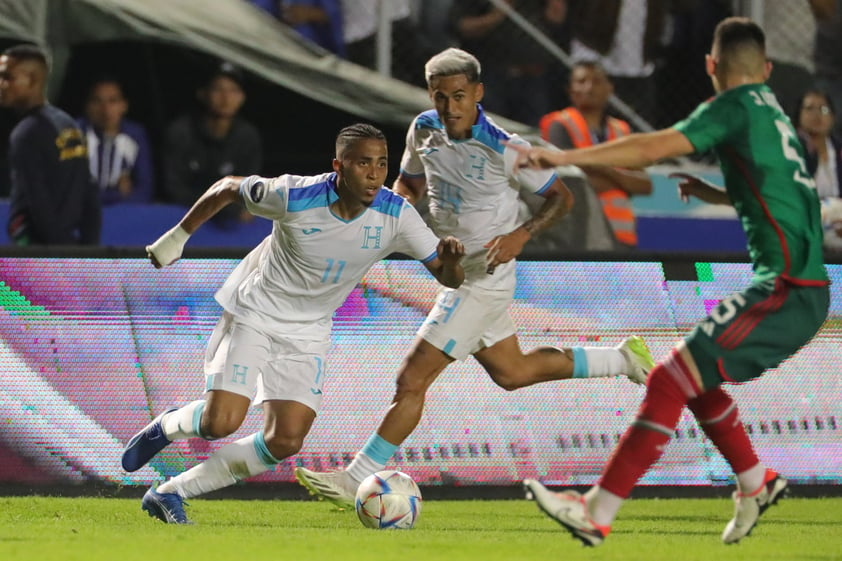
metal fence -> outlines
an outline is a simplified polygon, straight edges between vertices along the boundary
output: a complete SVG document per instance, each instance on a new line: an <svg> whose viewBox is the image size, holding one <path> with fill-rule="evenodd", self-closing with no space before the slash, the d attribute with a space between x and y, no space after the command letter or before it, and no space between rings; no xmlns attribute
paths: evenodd
<svg viewBox="0 0 842 561"><path fill-rule="evenodd" d="M599 57L614 81L616 95L611 104L613 112L631 122L635 129L644 130L671 125L714 92L704 70L704 56L708 51L716 22L730 15L747 15L762 24L767 33L768 49L776 68L770 83L787 109L812 81L812 53L815 25L808 0L367 0L341 0L345 24L367 20L373 46L368 60L360 62L394 77L423 87L423 64L429 56L449 46L459 46L475 54L482 61L486 93L485 104L491 111L535 126L541 114L567 106L568 68L574 59L594 57L594 51L582 47L585 42L608 41L608 54Z"/></svg>

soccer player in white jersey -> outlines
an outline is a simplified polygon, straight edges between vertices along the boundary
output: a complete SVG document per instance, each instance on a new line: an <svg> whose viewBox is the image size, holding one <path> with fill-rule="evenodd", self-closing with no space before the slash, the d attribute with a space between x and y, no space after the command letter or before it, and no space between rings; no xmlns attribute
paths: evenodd
<svg viewBox="0 0 842 561"><path fill-rule="evenodd" d="M209 341L205 359L206 389L204 398L161 414L128 442L121 461L126 471L137 471L172 441L198 437L210 440L228 436L240 427L252 402L263 405L264 430L221 447L204 462L150 490L141 501L143 510L167 523L189 523L183 508L183 501L267 471L283 459L298 452L320 408L333 314L372 265L395 251L419 259L441 284L455 288L465 279L460 263L465 248L454 236L439 240L407 201L382 186L387 172L387 144L381 131L369 125L359 124L344 128L337 137L333 172L310 177L285 175L275 178L225 177L208 189L174 228L146 248L155 267L170 265L179 258L190 234L228 204L241 200L251 213L274 220L272 232L236 267L215 297L225 310Z"/></svg>
<svg viewBox="0 0 842 561"><path fill-rule="evenodd" d="M641 338L631 337L615 348L568 348L540 347L523 354L508 309L515 291L515 258L529 239L571 210L572 194L552 170L519 169L514 165L518 154L510 145L528 146L527 142L497 126L478 105L483 96L479 61L469 53L452 47L430 58L425 68L429 94L436 108L418 115L409 128L399 176L392 189L414 203L428 193L433 229L440 235L454 235L465 244L465 282L457 289L442 289L399 372L396 395L383 421L345 470L323 474L300 467L295 470L298 481L314 494L345 508L352 507L357 486L366 476L380 470L417 425L422 415L426 390L449 363L473 355L495 383L508 391L550 380L624 375L641 384L654 363ZM517 224L519 188L543 195L547 199L536 215L522 224Z"/></svg>

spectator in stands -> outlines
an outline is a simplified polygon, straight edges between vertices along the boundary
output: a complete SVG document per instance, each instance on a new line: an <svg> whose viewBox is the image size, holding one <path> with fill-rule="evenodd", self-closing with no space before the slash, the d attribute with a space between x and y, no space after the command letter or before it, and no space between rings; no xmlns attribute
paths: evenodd
<svg viewBox="0 0 842 561"><path fill-rule="evenodd" d="M85 138L73 118L60 109L48 103L45 92L49 69L46 52L34 45L25 44L8 48L0 57L0 105L12 109L22 117L11 133L8 156L11 174L10 214L8 224L8 237L18 245L53 245L98 244L101 227L101 211L98 193L90 177Z"/></svg>
<svg viewBox="0 0 842 561"><path fill-rule="evenodd" d="M799 101L795 122L797 131L805 151L807 168L815 180L817 192L825 207L842 205L842 141L832 133L835 122L835 112L833 103L827 94L820 90L812 89L805 92ZM830 227L826 220L824 242L825 248L842 249L842 227Z"/></svg>
<svg viewBox="0 0 842 561"><path fill-rule="evenodd" d="M487 0L460 0L452 4L450 18L460 47L476 55L482 66L484 83L488 85L483 100L483 109L533 126L537 125L541 117L551 109L548 85L553 58L547 50L501 10ZM556 35L555 27L563 24L566 17L566 5L559 10L559 0L507 0L510 6L545 35Z"/></svg>
<svg viewBox="0 0 842 561"><path fill-rule="evenodd" d="M112 77L102 77L95 80L89 90L85 107L85 116L79 119L79 125L86 137L91 175L100 192L102 204L107 205L122 202L151 202L153 194L154 172L151 151L145 128L141 124L125 118L129 106L119 81Z"/></svg>
<svg viewBox="0 0 842 561"><path fill-rule="evenodd" d="M578 62L572 67L569 90L572 106L559 111L549 113L541 119L540 126L543 138L561 149L582 148L631 134L630 126L627 122L607 114L608 100L613 92L613 84L601 66L594 62ZM606 166L587 166L582 168L601 202L603 211L610 224L619 248L633 248L637 246L636 224L630 197L636 195L649 195L652 191L652 181L644 170L631 170Z"/></svg>
<svg viewBox="0 0 842 561"><path fill-rule="evenodd" d="M842 0L809 0L811 7L816 18L816 39L814 45L814 55L816 86L827 93L835 107L842 107ZM837 136L842 136L842 119L835 124L835 132Z"/></svg>
<svg viewBox="0 0 842 561"><path fill-rule="evenodd" d="M773 71L766 83L774 92L782 107L789 109L793 107L806 87L812 84L814 68L813 51L816 34L816 23L809 2L802 0L792 2L763 2L759 15L758 23L765 29L767 39L766 50L768 58L773 64Z"/></svg>
<svg viewBox="0 0 842 561"><path fill-rule="evenodd" d="M680 0L671 4L670 22L666 25L670 30L660 68L656 74L656 90L663 93L658 106L656 127L668 126L680 120L689 113L701 102L714 94L709 78L698 63L709 52L711 36L718 22L733 15L733 0Z"/></svg>
<svg viewBox="0 0 842 561"><path fill-rule="evenodd" d="M571 57L575 60L591 60L599 62L613 81L617 96L650 124L655 122L655 82L652 78L655 70L655 62L661 48L661 41L668 8L668 0L573 0L570 7Z"/></svg>
<svg viewBox="0 0 842 561"><path fill-rule="evenodd" d="M449 12L455 0L413 0L413 13L417 14L418 30L421 36L426 42L426 48L434 52L439 52L454 45L455 41L449 30Z"/></svg>
<svg viewBox="0 0 842 561"><path fill-rule="evenodd" d="M327 50L343 57L345 53L342 25L342 12L339 0L248 0L254 5L264 10L279 20L294 28L300 35Z"/></svg>
<svg viewBox="0 0 842 561"><path fill-rule="evenodd" d="M429 43L422 37L416 24L413 20L411 0L391 0L385 3L378 0L341 0L343 23L343 32L347 59L353 63L373 69L377 69L377 40L380 17L380 10L389 10L388 17L391 23L391 65L389 69L390 75L397 79L420 86L427 87L422 73L416 71L428 56Z"/></svg>
<svg viewBox="0 0 842 561"><path fill-rule="evenodd" d="M173 203L190 206L217 178L228 175L246 175L262 168L262 140L256 127L239 116L239 112L246 98L242 70L224 61L213 72L205 84L198 89L197 95L201 108L199 113L184 115L172 123L166 130L163 156L164 174L164 192L167 199ZM251 215L236 205L231 205L215 216L215 222L218 226L231 227L240 222L248 221Z"/></svg>

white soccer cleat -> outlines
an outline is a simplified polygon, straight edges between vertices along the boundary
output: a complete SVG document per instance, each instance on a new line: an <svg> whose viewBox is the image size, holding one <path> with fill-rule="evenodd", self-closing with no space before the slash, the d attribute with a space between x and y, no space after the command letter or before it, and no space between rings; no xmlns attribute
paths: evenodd
<svg viewBox="0 0 842 561"><path fill-rule="evenodd" d="M359 484L355 481L343 470L325 473L312 471L299 466L295 471L296 480L313 495L320 499L328 500L342 509L351 510L355 509L356 492Z"/></svg>
<svg viewBox="0 0 842 561"><path fill-rule="evenodd" d="M655 363L647 346L643 338L636 336L631 336L626 339L617 348L627 360L627 368L625 374L631 381L637 384L645 384L649 373L654 368Z"/></svg>
<svg viewBox="0 0 842 561"><path fill-rule="evenodd" d="M775 472L771 470L767 470L765 483L754 493L750 495L744 495L737 491L733 492L733 499L735 503L735 511L734 518L729 521L722 534L722 541L727 544L736 543L751 533L764 511L770 506L775 504L784 494L788 485L787 480L781 477Z"/></svg>
<svg viewBox="0 0 842 561"><path fill-rule="evenodd" d="M609 526L601 526L592 521L588 513L584 497L576 491L568 490L558 493L551 492L539 482L532 479L527 479L522 482L528 499L533 499L542 511L569 531L573 537L579 540L586 546L592 547L600 545L611 530Z"/></svg>

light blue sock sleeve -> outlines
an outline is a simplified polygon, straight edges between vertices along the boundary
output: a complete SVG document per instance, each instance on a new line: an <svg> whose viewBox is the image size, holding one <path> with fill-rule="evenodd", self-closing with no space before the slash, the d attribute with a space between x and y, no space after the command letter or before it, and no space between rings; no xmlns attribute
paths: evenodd
<svg viewBox="0 0 842 561"><path fill-rule="evenodd" d="M264 433L262 430L255 434L254 443L254 447L257 455L260 460L267 468L272 468L281 461L277 459L271 454L265 441Z"/></svg>
<svg viewBox="0 0 842 561"><path fill-rule="evenodd" d="M399 447L386 441L375 432L362 448L361 452L376 462L385 465Z"/></svg>
<svg viewBox="0 0 842 561"><path fill-rule="evenodd" d="M573 354L574 361L573 378L588 378L589 374L587 356L583 347L572 347L571 350Z"/></svg>

